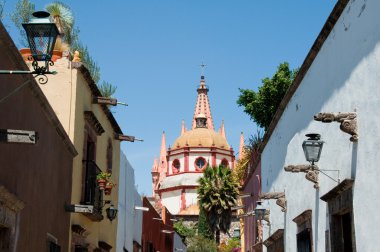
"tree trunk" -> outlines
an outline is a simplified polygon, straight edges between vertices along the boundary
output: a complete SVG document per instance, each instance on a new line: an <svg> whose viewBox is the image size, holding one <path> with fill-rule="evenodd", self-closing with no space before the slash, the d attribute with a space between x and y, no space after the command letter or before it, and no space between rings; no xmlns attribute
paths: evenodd
<svg viewBox="0 0 380 252"><path fill-rule="evenodd" d="M220 230L216 230L215 238L216 242L216 243L219 247L220 243Z"/></svg>

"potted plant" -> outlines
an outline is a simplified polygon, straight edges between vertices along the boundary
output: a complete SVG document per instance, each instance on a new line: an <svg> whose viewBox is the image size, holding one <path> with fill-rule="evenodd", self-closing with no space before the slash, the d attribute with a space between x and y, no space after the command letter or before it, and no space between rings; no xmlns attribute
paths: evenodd
<svg viewBox="0 0 380 252"><path fill-rule="evenodd" d="M104 191L105 195L110 195L112 191L112 188L116 186L116 183L113 182L109 180L108 182L107 180Z"/></svg>
<svg viewBox="0 0 380 252"><path fill-rule="evenodd" d="M107 182L110 178L111 174L107 172L102 171L102 172L99 173L96 178L97 180L98 185L100 190L104 190L105 188L105 186Z"/></svg>

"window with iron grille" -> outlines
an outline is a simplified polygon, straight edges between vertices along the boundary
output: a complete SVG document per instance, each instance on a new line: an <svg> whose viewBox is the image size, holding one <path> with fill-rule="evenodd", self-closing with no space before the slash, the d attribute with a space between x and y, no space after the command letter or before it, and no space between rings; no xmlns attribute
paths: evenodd
<svg viewBox="0 0 380 252"><path fill-rule="evenodd" d="M97 176L101 171L94 161L88 160L84 160L85 178L84 202L82 203L89 205L93 205L94 207L94 211L101 214L102 212L102 205L103 195L102 191L98 186L96 178Z"/></svg>
<svg viewBox="0 0 380 252"><path fill-rule="evenodd" d="M61 247L53 241L48 241L48 252L59 252L61 251Z"/></svg>

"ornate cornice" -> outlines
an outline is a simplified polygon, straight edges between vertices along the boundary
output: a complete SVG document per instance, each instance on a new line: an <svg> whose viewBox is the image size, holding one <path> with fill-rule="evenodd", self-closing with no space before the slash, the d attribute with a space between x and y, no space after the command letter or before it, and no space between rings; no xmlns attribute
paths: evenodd
<svg viewBox="0 0 380 252"><path fill-rule="evenodd" d="M300 225L306 221L311 219L312 215L312 211L313 210L310 209L306 210L302 213L293 219L294 222L298 225Z"/></svg>
<svg viewBox="0 0 380 252"><path fill-rule="evenodd" d="M340 113L322 113L322 112L315 115L314 116L314 120L323 122L324 123L330 123L334 121L340 123L340 128L342 131L351 135L350 141L355 142L357 142L359 137L358 135L357 122L357 116L356 112Z"/></svg>
<svg viewBox="0 0 380 252"><path fill-rule="evenodd" d="M259 199L269 200L270 199L276 199L276 204L282 208L282 212L285 212L286 210L286 202L285 193L283 192L270 192L268 193L264 193L259 195Z"/></svg>
<svg viewBox="0 0 380 252"><path fill-rule="evenodd" d="M332 199L333 199L339 195L343 192L349 189L353 186L354 182L354 180L352 179L345 179L339 184L327 193L320 198L322 200L326 202Z"/></svg>
<svg viewBox="0 0 380 252"><path fill-rule="evenodd" d="M314 183L314 188L317 189L319 188L319 170L317 166L315 165L291 165L284 167L284 169L287 172L297 173L302 172L306 173L305 178L313 183Z"/></svg>
<svg viewBox="0 0 380 252"><path fill-rule="evenodd" d="M89 123L96 133L98 135L100 135L106 131L104 129L92 111L85 111L84 114L85 120Z"/></svg>
<svg viewBox="0 0 380 252"><path fill-rule="evenodd" d="M283 237L284 229L279 229L275 232L262 243L267 247L271 246L274 243L279 239L282 237Z"/></svg>

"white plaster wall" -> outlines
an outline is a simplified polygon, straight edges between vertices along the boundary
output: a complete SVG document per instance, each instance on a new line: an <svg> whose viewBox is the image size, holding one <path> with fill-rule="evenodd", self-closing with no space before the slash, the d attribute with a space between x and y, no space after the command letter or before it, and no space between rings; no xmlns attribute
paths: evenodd
<svg viewBox="0 0 380 252"><path fill-rule="evenodd" d="M175 214L176 214L180 211L181 203L181 196L182 190L175 190L173 191L163 192L162 195L161 201L164 206L166 206L170 213Z"/></svg>
<svg viewBox="0 0 380 252"><path fill-rule="evenodd" d="M187 250L186 245L183 243L181 238L175 231L174 235L173 250L173 252L176 252L181 251L186 252Z"/></svg>
<svg viewBox="0 0 380 252"><path fill-rule="evenodd" d="M286 214L282 213L274 201L265 202L270 206L272 226L264 229L264 240L279 228L285 228L285 251L296 251L296 224L291 220L307 209L312 209L312 223L314 251L325 251L325 232L328 227L326 204L319 198L338 184L320 173L320 190L315 190L312 183L306 180L303 174L285 173L282 167L292 164L306 164L301 144L305 138L305 134L313 132L320 133L325 143L318 166L322 169L340 169L340 179L351 178L356 179L353 193L356 251L377 251L380 246L380 228L380 218L377 210L380 204L377 198L378 192L378 167L380 140L379 136L380 124L379 110L380 106L380 21L378 13L380 9L380 0L356 0L350 2L344 11L284 112L262 155L262 192L285 191L288 208ZM357 110L358 115L359 143L349 142L349 135L340 131L338 123L324 124L313 120L313 115L319 112L348 112ZM327 172L330 176L337 178L337 172Z"/></svg>
<svg viewBox="0 0 380 252"><path fill-rule="evenodd" d="M195 189L186 189L185 200L186 198L186 207L191 206L189 205L197 204L198 200L197 199L198 193L197 195L197 190Z"/></svg>
<svg viewBox="0 0 380 252"><path fill-rule="evenodd" d="M124 246L128 251L133 251L133 240L137 241L140 245L141 242L142 224L142 211L134 211L134 206L142 206L142 202L141 197L137 191L135 185L134 173L134 169L128 161L124 153L121 153L120 162L120 174L118 186L119 190L118 212L117 223L117 242L116 251L123 251Z"/></svg>

